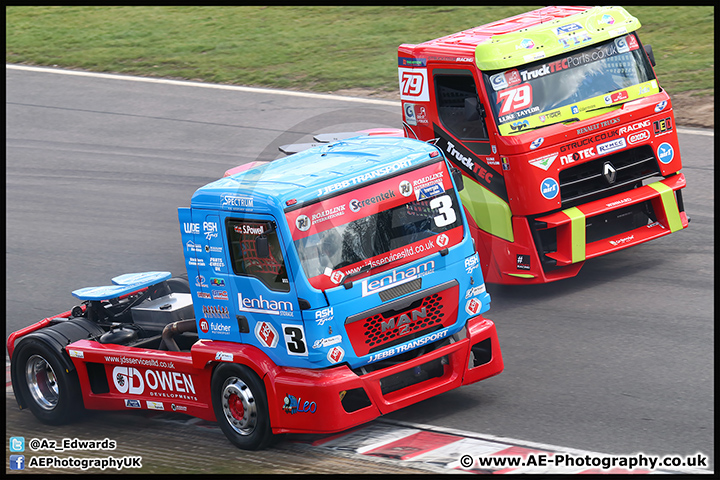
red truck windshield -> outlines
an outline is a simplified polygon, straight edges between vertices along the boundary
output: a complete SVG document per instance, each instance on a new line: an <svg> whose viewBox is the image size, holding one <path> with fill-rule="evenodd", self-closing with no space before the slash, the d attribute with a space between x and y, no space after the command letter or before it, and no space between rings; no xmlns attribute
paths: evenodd
<svg viewBox="0 0 720 480"><path fill-rule="evenodd" d="M512 134L560 122L589 118L595 115L591 112L618 105L622 103L659 92L654 73L645 53L635 35L631 33L596 45L589 46L570 54L560 55L504 71L484 72L484 79L494 117L502 135Z"/></svg>
<svg viewBox="0 0 720 480"><path fill-rule="evenodd" d="M285 212L300 261L310 282L315 288L324 289L338 286L348 274L358 278L418 259L459 243L463 237L463 225L458 201L445 162L441 160L394 176L385 180L340 193L329 198Z"/></svg>

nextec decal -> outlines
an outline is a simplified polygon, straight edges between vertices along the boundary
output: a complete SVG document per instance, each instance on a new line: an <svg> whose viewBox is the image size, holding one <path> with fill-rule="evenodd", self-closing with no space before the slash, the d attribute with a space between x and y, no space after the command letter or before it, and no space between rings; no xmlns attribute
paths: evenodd
<svg viewBox="0 0 720 480"><path fill-rule="evenodd" d="M362 283L362 295L363 297L386 290L393 287L406 283L415 279L433 272L435 264L433 260L416 266L412 266L401 270L396 269L384 276L378 279L372 280L365 279Z"/></svg>

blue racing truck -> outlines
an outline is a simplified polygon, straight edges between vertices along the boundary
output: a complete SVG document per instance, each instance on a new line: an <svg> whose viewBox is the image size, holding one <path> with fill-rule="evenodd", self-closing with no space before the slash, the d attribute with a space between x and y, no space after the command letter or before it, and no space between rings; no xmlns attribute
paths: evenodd
<svg viewBox="0 0 720 480"><path fill-rule="evenodd" d="M188 277L183 281L163 271L127 274L114 278L112 286L83 288L72 293L83 302L64 314L48 318L12 334L8 340L14 390L20 407L28 406L39 419L52 424L66 421L81 407L102 410L148 409L180 412L217 422L232 443L246 449L263 448L277 433L328 433L340 431L446 391L501 373L503 364L494 323L482 317L490 302L458 192L462 185L460 172L449 165L439 147L411 139L366 137L334 142L227 176L197 190L189 208L179 208L179 222Z"/></svg>

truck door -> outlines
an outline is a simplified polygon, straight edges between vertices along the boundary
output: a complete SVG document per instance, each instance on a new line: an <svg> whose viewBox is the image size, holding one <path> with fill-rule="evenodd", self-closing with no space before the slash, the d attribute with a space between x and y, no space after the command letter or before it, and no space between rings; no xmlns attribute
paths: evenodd
<svg viewBox="0 0 720 480"><path fill-rule="evenodd" d="M224 220L229 256L228 281L233 292L232 302L235 307L239 324L245 325L248 332L245 343L251 343L262 349L279 365L308 357L308 349L295 287L290 280L292 276L286 261L287 256L284 250L282 236L273 217L255 215L247 217L233 215Z"/></svg>

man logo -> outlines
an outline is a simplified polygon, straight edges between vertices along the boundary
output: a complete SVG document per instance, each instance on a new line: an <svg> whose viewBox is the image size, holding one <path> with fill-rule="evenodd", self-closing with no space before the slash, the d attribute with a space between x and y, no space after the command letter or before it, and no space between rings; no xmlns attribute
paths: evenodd
<svg viewBox="0 0 720 480"><path fill-rule="evenodd" d="M395 316L386 322L384 321L381 322L381 332L394 329L397 325L399 335L403 335L409 332L410 325L420 319L427 317L426 307L419 310L413 310L411 313L412 319L407 314L403 314L397 317L397 324Z"/></svg>

